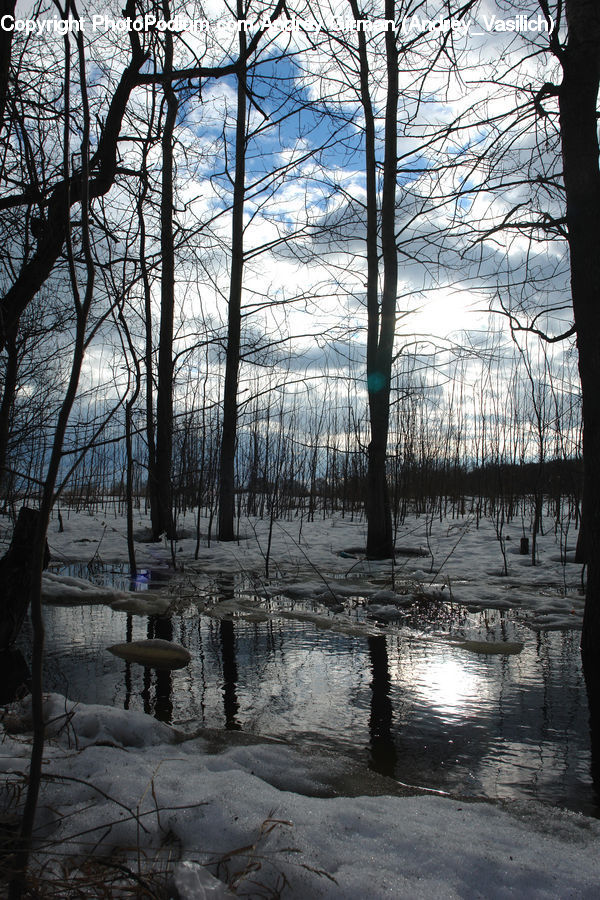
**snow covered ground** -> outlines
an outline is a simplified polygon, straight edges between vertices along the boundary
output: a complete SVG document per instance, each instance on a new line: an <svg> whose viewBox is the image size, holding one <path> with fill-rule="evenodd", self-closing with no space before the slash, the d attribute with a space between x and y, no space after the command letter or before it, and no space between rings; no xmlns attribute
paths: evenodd
<svg viewBox="0 0 600 900"><path fill-rule="evenodd" d="M48 699L49 730L38 831L37 865L93 853L161 870L171 860L170 896L188 898L228 896L225 886L243 896L320 897L597 897L600 880L600 822L538 803L476 803L420 792L408 796L393 782L353 781L365 787L364 796L347 796L351 761L299 752L287 744L237 733L216 750L214 736L206 733L189 738L141 713L80 704L76 707L57 694ZM448 599L474 607L514 608L532 629L580 627L583 608L580 566L561 560L560 538L550 528L539 540L538 566L519 554L522 523L503 527L508 575L492 521L412 519L401 531L396 544L405 550L395 561L370 562L357 550L365 545L365 523L338 517L309 523L304 517L274 524L266 578L268 522L241 519L239 541L229 545L206 541L207 520L201 521L201 547L195 560L195 521L192 515L178 523L183 535L175 544L136 543L138 565L161 569L175 559L179 571L197 574L198 593L205 592L207 613L257 615L261 610L237 597L215 604L213 581L239 572L252 578L263 598L311 598L322 605L322 625L381 634L398 613L419 597L441 602ZM53 519L48 537L53 563L126 562L125 519L111 515L68 514L63 509L64 533ZM147 614L155 601L181 602L173 591L153 596L94 588L53 573L44 579L47 602L107 602ZM31 747L26 702L5 712L2 721L0 760L9 798L17 798ZM370 601L365 622L351 624L344 604L358 595ZM141 535L149 522L139 517L135 524ZM575 534L571 535L566 559L572 558ZM505 652L517 654L519 647L506 645ZM499 652L492 639L488 651Z"/></svg>
<svg viewBox="0 0 600 900"><path fill-rule="evenodd" d="M49 696L46 717L51 722L44 766L44 781L39 818L37 863L66 864L69 858L92 853L144 868L165 866L168 853L173 863L178 893L172 880L168 895L191 899L224 896L226 882L242 897L268 897L283 889L283 896L352 898L379 897L411 898L598 897L600 822L533 803L496 805L461 801L438 796L333 796L336 771L343 761L304 757L285 744L247 740L216 754L203 736L182 742L180 734L142 714L96 706L74 706L57 694ZM0 764L8 784L19 784L27 767L29 747L27 702L5 716Z"/></svg>
<svg viewBox="0 0 600 900"><path fill-rule="evenodd" d="M178 570L198 573L208 585L219 576L243 573L252 576L270 596L276 596L282 588L290 595L324 600L328 608L350 596L366 596L377 606L382 621L394 615L393 607L407 605L415 595L450 600L476 608L509 608L523 611L523 618L532 629L581 627L584 601L581 588L582 568L573 561L577 533L573 530L566 536L555 532L553 521L547 519L545 533L538 537L537 565L519 553L520 537L529 535L529 523L515 520L502 528L507 574L502 549L493 520L484 518L477 524L473 514L454 520L413 516L400 528L397 539L398 555L395 563L367 561L359 550L366 545L365 521L337 516L308 522L306 516L274 522L269 557L269 579L265 577L269 524L267 520L241 518L238 542L227 544L207 540L208 519L202 518L199 553L195 560L196 520L191 512L177 522L181 540L159 544L136 541L137 565L161 569L175 563ZM60 533L56 518L51 523L48 538L53 563L127 562L125 519L107 511L104 515L63 512L64 532ZM138 535L147 533L149 518L138 516L135 525ZM57 585L46 578L44 593L57 599ZM2 531L8 535L8 522L4 519ZM110 601L124 597L118 591ZM64 594L73 593L66 584Z"/></svg>

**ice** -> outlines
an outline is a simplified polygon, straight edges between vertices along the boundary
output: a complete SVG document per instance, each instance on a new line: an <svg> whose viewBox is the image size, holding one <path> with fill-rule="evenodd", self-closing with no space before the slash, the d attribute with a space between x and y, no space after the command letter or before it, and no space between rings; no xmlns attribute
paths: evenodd
<svg viewBox="0 0 600 900"><path fill-rule="evenodd" d="M369 615L382 621L387 621L396 620L401 615L396 605L387 605L374 603L369 605Z"/></svg>
<svg viewBox="0 0 600 900"><path fill-rule="evenodd" d="M128 595L124 592L100 586L83 579L51 572L44 572L42 582L42 597L47 602L73 604L111 602L126 599Z"/></svg>
<svg viewBox="0 0 600 900"><path fill-rule="evenodd" d="M163 615L168 609L171 601L167 596L155 594L148 592L133 592L121 591L98 585L81 578L50 572L44 572L42 582L42 595L44 602L62 605L79 605L91 603L109 603L113 609L140 615Z"/></svg>
<svg viewBox="0 0 600 900"><path fill-rule="evenodd" d="M181 668L187 664L191 658L189 651L178 643L161 639L145 639L109 646L106 650L125 660L138 663L147 666L166 669L176 669Z"/></svg>
<svg viewBox="0 0 600 900"><path fill-rule="evenodd" d="M178 862L175 867L173 881L179 900L217 900L235 896L221 881L210 874L205 867L190 861Z"/></svg>
<svg viewBox="0 0 600 900"><path fill-rule="evenodd" d="M110 604L112 609L142 616L157 615L164 615L169 608L171 602L169 596L151 594L145 591L143 592L132 592L123 597L117 599Z"/></svg>

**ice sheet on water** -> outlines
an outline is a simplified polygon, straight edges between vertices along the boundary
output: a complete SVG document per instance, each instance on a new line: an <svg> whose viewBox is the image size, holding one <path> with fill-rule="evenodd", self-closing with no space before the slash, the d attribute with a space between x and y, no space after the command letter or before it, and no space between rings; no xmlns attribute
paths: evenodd
<svg viewBox="0 0 600 900"><path fill-rule="evenodd" d="M100 586L84 579L48 571L43 573L42 584L42 595L45 602L73 604L111 602L127 598L128 594L111 588Z"/></svg>
<svg viewBox="0 0 600 900"><path fill-rule="evenodd" d="M149 592L137 593L132 592L115 600L110 604L112 609L136 615L146 616L155 615L164 615L168 610L171 604L170 597L163 595L156 595Z"/></svg>
<svg viewBox="0 0 600 900"><path fill-rule="evenodd" d="M169 743L177 741L177 731L138 711L130 711L94 704L76 703L57 693L49 693L44 696L43 710L47 737L67 741L76 736L78 747L103 743L117 744L123 747L138 747ZM32 729L32 706L31 695L10 706L10 712L4 719L4 727L8 733L25 733Z"/></svg>

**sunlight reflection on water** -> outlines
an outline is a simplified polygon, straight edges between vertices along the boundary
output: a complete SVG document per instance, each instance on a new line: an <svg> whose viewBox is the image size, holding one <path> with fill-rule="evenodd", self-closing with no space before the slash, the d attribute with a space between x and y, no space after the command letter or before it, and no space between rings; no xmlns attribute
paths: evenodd
<svg viewBox="0 0 600 900"><path fill-rule="evenodd" d="M409 624L378 636L352 637L317 628L313 623L276 616L277 599L269 600L274 616L266 621L224 620L200 615L194 606L168 618L129 616L105 606L45 607L47 634L46 688L69 694L72 699L140 709L189 729L200 726L243 730L288 739L296 745L332 749L402 781L466 795L499 798L535 798L597 815L591 784L587 698L580 668L578 631L534 633L505 612L490 610L474 613L459 608L455 617L409 618ZM119 660L103 650L112 643L157 636L185 644L193 658L185 669L163 673ZM513 656L476 654L449 641L463 638L523 641L523 651ZM300 610L308 606L297 600L284 602Z"/></svg>

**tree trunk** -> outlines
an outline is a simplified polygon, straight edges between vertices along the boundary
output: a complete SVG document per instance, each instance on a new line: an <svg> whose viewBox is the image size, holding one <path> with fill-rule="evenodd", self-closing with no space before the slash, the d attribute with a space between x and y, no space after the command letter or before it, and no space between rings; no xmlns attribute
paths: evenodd
<svg viewBox="0 0 600 900"><path fill-rule="evenodd" d="M367 556L374 559L391 558L394 552L392 519L386 468L386 461L389 409L389 390L381 390L378 394L369 390L369 402L371 433L371 439L368 449L366 512L368 526L367 543Z"/></svg>
<svg viewBox="0 0 600 900"><path fill-rule="evenodd" d="M598 162L597 105L600 74L600 9L594 0L568 0L566 6L568 29L568 43L561 56L563 75L559 99L564 178L566 192L573 308L576 328L583 407L583 440L584 482L582 511L585 533L585 555L588 561L586 600L582 637L583 666L591 666L600 643L600 459L600 294L600 174ZM597 670L592 677L598 682L600 674ZM591 676L586 672L588 684Z"/></svg>
<svg viewBox="0 0 600 900"><path fill-rule="evenodd" d="M6 651L13 645L21 629L29 601L32 565L32 550L40 513L27 507L22 507L17 518L10 546L0 561L0 651ZM43 568L46 568L49 560L49 549L46 541L44 556Z"/></svg>
<svg viewBox="0 0 600 900"><path fill-rule="evenodd" d="M152 536L160 534L158 487L156 468L156 453L154 413L153 352L153 330L151 285L146 258L146 228L144 218L144 205L148 191L147 154L151 141L151 130L154 119L154 94L150 121L149 132L144 149L142 164L142 185L136 208L138 220L140 237L139 241L140 265L144 298L144 325L145 329L144 340L145 398L147 454L147 492L150 508Z"/></svg>
<svg viewBox="0 0 600 900"><path fill-rule="evenodd" d="M166 81L164 85L166 112L162 141L161 247L162 266L161 279L161 311L159 341L156 434L155 484L157 508L153 523L153 537L156 541L164 532L169 539L175 538L172 504L173 389L173 347L174 291L173 190L173 136L178 107L178 99L170 81ZM173 44L172 35L166 31L164 71L171 71L173 62ZM165 19L169 20L169 5L165 1L163 8Z"/></svg>
<svg viewBox="0 0 600 900"><path fill-rule="evenodd" d="M232 247L230 288L228 310L228 327L220 457L219 498L219 541L234 541L235 483L235 459L237 436L237 400L241 331L241 303L243 280L244 252L243 243L243 224L245 189L246 120L246 70L243 65L238 72L235 165L232 217ZM239 33L239 56L242 60L246 54L246 34L242 29ZM238 0L238 18L243 19L243 3Z"/></svg>
<svg viewBox="0 0 600 900"><path fill-rule="evenodd" d="M378 206L375 139L375 118L369 90L369 72L365 34L358 31L360 75L360 93L365 119L365 162L367 201L366 239L367 251L367 383L371 437L368 452L366 512L368 528L367 541L367 556L374 558L388 558L394 555L393 529L386 469L392 358L395 332L397 282L398 276L395 230L397 159L398 52L395 33L389 30L385 36L387 81L387 92L385 116L385 140L381 213L381 245L383 265L383 289L379 298ZM395 19L395 0L385 0L385 19ZM351 8L356 19L362 18L356 0L351 0Z"/></svg>
<svg viewBox="0 0 600 900"><path fill-rule="evenodd" d="M8 480L6 469L8 453L9 433L10 422L16 394L18 377L18 356L15 331L11 329L6 335L6 347L7 355L2 400L0 406L0 491L6 503L5 488Z"/></svg>

